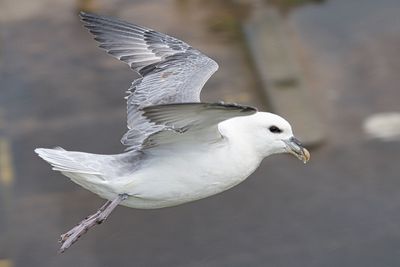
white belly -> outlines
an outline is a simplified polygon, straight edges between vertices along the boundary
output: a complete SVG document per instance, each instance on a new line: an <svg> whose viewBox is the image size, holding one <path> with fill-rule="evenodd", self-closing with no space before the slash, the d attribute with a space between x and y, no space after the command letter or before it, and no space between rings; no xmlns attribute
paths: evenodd
<svg viewBox="0 0 400 267"><path fill-rule="evenodd" d="M236 185L246 179L258 166L261 160L251 155L236 154L240 151L232 151L232 148L224 147L213 151L212 155L207 149L202 151L203 156L199 156L199 150L185 150L193 152L181 153L179 157L163 157L162 155L155 160L151 162L144 168L128 177L126 177L113 186L117 193L126 193L131 196L121 204L129 207L146 209L159 208L177 205L207 197L224 191Z"/></svg>

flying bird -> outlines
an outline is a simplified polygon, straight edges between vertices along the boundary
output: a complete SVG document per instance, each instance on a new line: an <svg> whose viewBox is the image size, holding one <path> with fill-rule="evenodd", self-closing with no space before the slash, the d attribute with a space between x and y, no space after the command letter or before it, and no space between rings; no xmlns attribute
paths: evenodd
<svg viewBox="0 0 400 267"><path fill-rule="evenodd" d="M57 147L52 149L38 148L34 150L40 157L52 165L52 169L60 172L79 185L103 198L108 200L98 211L61 236L61 252L63 252L91 227L104 221L116 206L120 205L141 209L153 209L173 206L201 199L224 191L240 183L253 173L265 157L279 153L291 153L305 163L309 160L310 154L294 136L290 124L280 116L265 112L258 112L255 108L236 104L200 102L200 93L203 86L210 77L218 68L218 64L207 56L180 40L154 30L108 17L80 12L80 16L85 26L108 54L128 64L140 77L133 81L127 96L127 131L120 140L127 150L119 154L104 155L70 151Z"/></svg>

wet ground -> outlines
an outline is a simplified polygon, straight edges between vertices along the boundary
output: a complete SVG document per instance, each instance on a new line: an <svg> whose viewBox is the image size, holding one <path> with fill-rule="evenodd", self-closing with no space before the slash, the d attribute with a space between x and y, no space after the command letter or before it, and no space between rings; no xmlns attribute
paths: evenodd
<svg viewBox="0 0 400 267"><path fill-rule="evenodd" d="M400 34L399 2L394 0L372 1L326 1L321 4L304 4L292 9L285 8L285 22L290 31L296 55L301 61L310 90L328 136L325 143L312 151L312 160L307 166L288 156L276 156L266 159L260 168L245 182L229 191L211 198L173 208L149 211L118 208L106 223L94 229L62 256L57 254L58 236L101 205L103 200L71 183L68 179L55 172L32 152L35 147L61 146L70 150L79 150L97 153L116 153L123 149L118 140L125 131L124 91L135 76L126 66L99 50L78 21L74 1L3 1L0 22L0 167L0 266L284 266L372 266L398 267L400 263L400 142L368 139L362 129L363 121L377 112L400 111L400 91L398 87ZM152 27L178 36L217 60L221 67L204 90L203 99L233 101L265 107L244 43L238 36L236 17L243 17L230 3L214 1L119 1L112 2L100 1L94 5L100 12ZM252 11L244 6L238 10Z"/></svg>

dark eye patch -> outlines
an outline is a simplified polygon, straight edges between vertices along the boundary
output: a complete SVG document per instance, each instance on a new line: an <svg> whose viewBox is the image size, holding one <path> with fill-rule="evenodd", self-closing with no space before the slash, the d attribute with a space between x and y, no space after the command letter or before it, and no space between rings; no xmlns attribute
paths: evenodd
<svg viewBox="0 0 400 267"><path fill-rule="evenodd" d="M269 131L273 133L280 133L283 131L281 129L276 126L272 125L274 126L270 126L269 129Z"/></svg>

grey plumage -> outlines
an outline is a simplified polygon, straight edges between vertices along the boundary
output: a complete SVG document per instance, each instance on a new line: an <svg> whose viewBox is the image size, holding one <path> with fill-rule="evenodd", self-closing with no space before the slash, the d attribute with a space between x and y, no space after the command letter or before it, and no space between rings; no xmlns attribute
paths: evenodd
<svg viewBox="0 0 400 267"><path fill-rule="evenodd" d="M209 78L218 68L217 63L189 45L175 38L150 29L111 18L81 12L81 18L85 27L93 34L100 45L109 54L128 64L132 69L138 73L141 77L133 81L128 91L127 102L127 124L128 130L121 139L122 143L127 146L127 152L115 155L101 155L81 152L67 151L60 148L54 149L44 149L40 148L35 150L41 157L52 165L54 170L60 171L73 180L86 188L90 187L90 183L97 183L109 180L135 172L146 161L148 151L172 144L190 142L195 134L197 139L206 142L213 142L221 137L217 129L217 124L222 121L233 117L250 115L255 113L256 109L235 104L213 103L200 103L200 93L203 86Z"/></svg>
<svg viewBox="0 0 400 267"><path fill-rule="evenodd" d="M209 143L222 137L217 128L218 123L234 117L247 116L258 112L255 108L235 104L213 103L176 103L178 104L156 105L150 106L143 108L143 116L147 118L150 122L163 126L163 130L155 133L147 137L141 149L147 149L151 147L156 147L162 145L173 144L177 142L181 144L186 141L191 142L195 134L197 141L201 140L205 143Z"/></svg>
<svg viewBox="0 0 400 267"><path fill-rule="evenodd" d="M151 135L164 129L164 127L149 122L142 114L141 108L153 105L188 102L199 102L201 89L210 76L218 69L217 63L189 45L177 39L150 29L110 18L85 13L81 13L81 18L85 25L100 43L100 47L104 49L111 55L126 63L142 76L133 82L128 91L127 102L127 120L128 132L122 137L121 142L128 147L128 150L141 150L146 139Z"/></svg>

